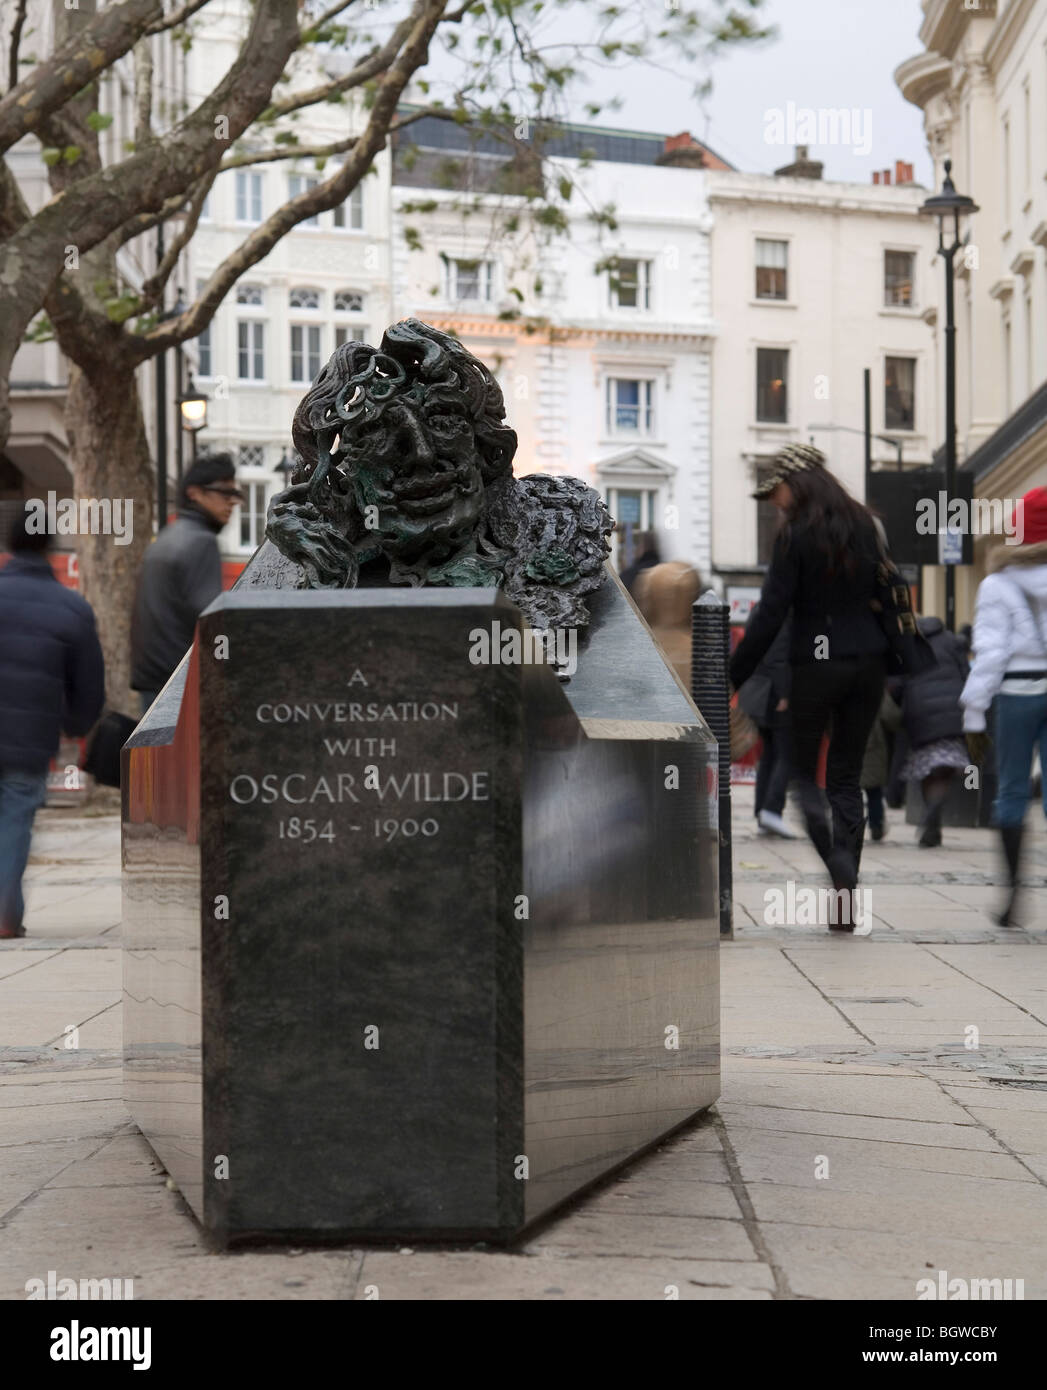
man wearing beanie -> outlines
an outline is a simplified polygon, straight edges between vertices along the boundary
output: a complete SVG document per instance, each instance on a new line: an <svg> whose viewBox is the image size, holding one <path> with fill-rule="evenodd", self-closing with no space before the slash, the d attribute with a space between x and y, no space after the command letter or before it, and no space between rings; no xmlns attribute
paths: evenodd
<svg viewBox="0 0 1047 1390"><path fill-rule="evenodd" d="M140 692L141 710L144 715L191 645L198 616L222 590L221 564L217 538L242 496L235 483L235 469L230 454L218 453L203 456L194 463L183 478L178 519L163 529L146 554L136 600L132 626L132 688Z"/></svg>
<svg viewBox="0 0 1047 1390"><path fill-rule="evenodd" d="M995 697L994 736L998 789L992 812L1003 843L1009 886L1007 901L997 920L1005 927L1012 924L1016 903L1025 810L1028 799L1033 752L1037 745L1047 749L1047 488L1037 487L1025 494L1016 507L1015 534L1021 543L1000 545L989 557L989 572L978 589L972 639L973 663L961 696L965 731L975 735L984 734L988 710ZM1044 809L1047 814L1047 778L1044 782Z"/></svg>

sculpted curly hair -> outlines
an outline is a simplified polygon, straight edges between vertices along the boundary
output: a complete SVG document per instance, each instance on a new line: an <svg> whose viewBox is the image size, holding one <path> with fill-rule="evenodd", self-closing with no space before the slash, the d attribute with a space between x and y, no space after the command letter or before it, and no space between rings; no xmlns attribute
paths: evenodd
<svg viewBox="0 0 1047 1390"><path fill-rule="evenodd" d="M485 485L510 475L518 436L504 422L505 408L501 390L491 372L453 337L418 320L406 319L386 330L379 349L355 341L338 347L296 410L292 427L292 438L304 465L294 480L309 478L323 453L329 456L337 439L339 454L344 448L340 437L343 426L379 420L388 404L403 393L419 389L427 401L461 409L463 402L472 424L482 461L481 470Z"/></svg>
<svg viewBox="0 0 1047 1390"><path fill-rule="evenodd" d="M455 338L417 320L407 319L386 330L379 349L355 341L338 347L297 409L291 432L300 457L289 487L270 501L266 535L281 552L301 567L303 587L356 587L361 567L385 555L392 584L500 587L535 627L583 626L589 621L585 597L602 584L613 524L599 495L580 480L539 475L518 479L511 473L517 435L506 423L503 396L493 374ZM457 528L437 537L433 528L412 551L383 551L383 540L366 528L362 487L372 458L391 455L410 468L410 446L386 437L382 417L397 401L433 421L446 414L468 422L471 434L466 461L475 485L477 463L483 495ZM390 423L394 429L400 412L393 408Z"/></svg>

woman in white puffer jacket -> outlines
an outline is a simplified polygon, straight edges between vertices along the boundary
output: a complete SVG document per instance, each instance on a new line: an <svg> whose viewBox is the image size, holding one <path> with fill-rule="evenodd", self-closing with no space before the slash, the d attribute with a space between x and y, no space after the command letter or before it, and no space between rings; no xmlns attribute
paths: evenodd
<svg viewBox="0 0 1047 1390"><path fill-rule="evenodd" d="M984 732L987 712L995 697L994 738L998 787L992 811L1002 839L1009 880L1009 898L997 920L1004 926L1011 925L1016 902L1022 838L1034 748L1040 747L1041 764L1047 773L1047 488L1035 487L1015 507L1015 533L1022 543L999 546L990 557L989 573L978 588L972 640L973 663L961 696L965 732ZM1044 781L1044 810L1047 815L1047 777Z"/></svg>

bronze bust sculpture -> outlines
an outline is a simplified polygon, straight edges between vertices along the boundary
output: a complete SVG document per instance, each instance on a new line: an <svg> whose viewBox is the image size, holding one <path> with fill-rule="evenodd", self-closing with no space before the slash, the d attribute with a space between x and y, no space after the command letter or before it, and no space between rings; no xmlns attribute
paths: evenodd
<svg viewBox="0 0 1047 1390"><path fill-rule="evenodd" d="M518 437L506 424L502 392L490 371L455 338L417 320L408 318L385 331L380 348L348 341L336 350L296 410L291 434L300 458L287 489L271 499L266 530L271 541L303 570L302 588L356 587L363 567L387 565L391 584L501 587L533 628L584 627L590 620L584 597L603 582L612 521L598 493L579 480L536 474L518 480L511 472Z"/></svg>

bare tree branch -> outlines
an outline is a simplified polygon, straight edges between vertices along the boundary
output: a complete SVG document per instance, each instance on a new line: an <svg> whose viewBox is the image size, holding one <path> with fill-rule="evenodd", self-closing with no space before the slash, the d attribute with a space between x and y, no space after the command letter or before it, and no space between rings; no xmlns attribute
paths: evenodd
<svg viewBox="0 0 1047 1390"><path fill-rule="evenodd" d="M450 108L446 106L432 106L419 109L392 122L388 129L390 134L396 133L422 119L430 117L458 123L454 108Z"/></svg>
<svg viewBox="0 0 1047 1390"><path fill-rule="evenodd" d="M144 146L153 136L152 121L153 73L152 43L148 38L143 38L134 47L135 118L135 141L137 146Z"/></svg>
<svg viewBox="0 0 1047 1390"><path fill-rule="evenodd" d="M13 90L18 84L19 53L22 31L26 17L27 9L27 0L18 0L14 22L11 31L8 69L8 89Z"/></svg>
<svg viewBox="0 0 1047 1390"><path fill-rule="evenodd" d="M73 282L73 277L61 276L52 287L44 301L44 309L52 326L61 351L80 367L88 367L103 354L111 358L120 353L124 337L106 315L90 306Z"/></svg>
<svg viewBox="0 0 1047 1390"><path fill-rule="evenodd" d="M320 28L329 22L353 4L356 0L336 0L336 2L307 25L306 29L302 31L303 35L310 30Z"/></svg>
<svg viewBox="0 0 1047 1390"><path fill-rule="evenodd" d="M0 440L7 440L11 420L9 380L14 355L30 322L66 267L71 251L80 258L108 239L118 241L130 214L160 210L166 201L181 193L218 166L222 157L263 109L299 42L297 0L254 0L249 31L235 60L216 87L162 140L154 140L128 159L86 177L50 200L30 221L17 229L4 243L0 293Z"/></svg>
<svg viewBox="0 0 1047 1390"><path fill-rule="evenodd" d="M13 172L5 160L0 160L0 237L6 238L31 217L29 210Z"/></svg>
<svg viewBox="0 0 1047 1390"><path fill-rule="evenodd" d="M479 4L481 0L467 0L456 10L447 12L444 17L444 22L457 23L461 21L464 15Z"/></svg>
<svg viewBox="0 0 1047 1390"><path fill-rule="evenodd" d="M133 217L121 227L119 244L122 245L147 232L162 222L183 211L190 196L189 191L181 191L166 200L158 211Z"/></svg>
<svg viewBox="0 0 1047 1390"><path fill-rule="evenodd" d="M72 186L60 200L52 200L33 218L31 259L38 263L43 256L54 257L54 274L60 273L60 245L74 240L82 253L117 229L123 229L130 207L159 211L167 200L177 197L180 205L196 181L219 166L223 151L242 134L259 113L298 42L297 0L255 0L252 26L233 65L194 111L161 140L153 140L126 160ZM5 250L9 257L14 249L29 255L30 248L10 245ZM10 287L0 282L0 306Z"/></svg>
<svg viewBox="0 0 1047 1390"><path fill-rule="evenodd" d="M218 171L213 171L202 179L193 191L184 222L168 248L155 272L143 283L139 295L144 307L150 307L162 297L163 290L183 251L195 233L202 208Z"/></svg>
<svg viewBox="0 0 1047 1390"><path fill-rule="evenodd" d="M26 134L35 131L42 121L65 104L72 93L80 90L131 48L140 36L143 25L162 10L162 0L124 0L119 4L102 8L76 33L69 38L47 62L35 65L27 76L0 100L0 153L8 149Z"/></svg>
<svg viewBox="0 0 1047 1390"><path fill-rule="evenodd" d="M165 18L156 21L144 30L145 35L153 35L179 26L210 1L208 0L189 0L181 8Z"/></svg>
<svg viewBox="0 0 1047 1390"><path fill-rule="evenodd" d="M323 146L306 146L284 145L274 149L254 153L246 152L228 157L220 167L221 171L260 163L309 158L325 158L346 152L355 146L357 137L349 138Z"/></svg>
<svg viewBox="0 0 1047 1390"><path fill-rule="evenodd" d="M398 25L389 39L342 77L309 89L295 93L269 107L266 114L268 118L276 118L317 103L361 85L387 70L393 62L412 29L414 9L411 14Z"/></svg>
<svg viewBox="0 0 1047 1390"><path fill-rule="evenodd" d="M197 300L184 314L151 330L137 339L137 356L140 361L196 336L206 327L229 290L246 271L263 259L288 232L308 218L341 204L358 184L385 143L387 131L408 81L428 59L428 45L441 20L446 0L416 0L408 22L410 27L401 51L382 80L370 111L368 123L347 159L330 179L292 198L249 234L245 241L217 267Z"/></svg>

